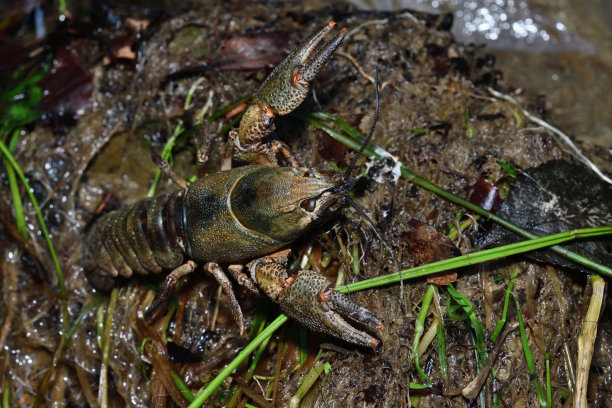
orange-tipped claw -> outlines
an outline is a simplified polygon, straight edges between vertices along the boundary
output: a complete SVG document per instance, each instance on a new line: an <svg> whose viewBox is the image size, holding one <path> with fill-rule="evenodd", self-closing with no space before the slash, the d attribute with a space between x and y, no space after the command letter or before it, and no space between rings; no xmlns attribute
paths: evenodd
<svg viewBox="0 0 612 408"><path fill-rule="evenodd" d="M321 42L334 26L336 22L330 22L314 33L308 38L284 60L280 63L266 79L254 97L253 102L263 108L270 108L280 115L284 115L294 110L305 98L308 92L310 83L325 65L343 39L346 33L346 29L342 29L327 43Z"/></svg>
<svg viewBox="0 0 612 408"><path fill-rule="evenodd" d="M380 337L385 328L384 323L370 312L356 303L346 295L334 290L330 281L316 272L304 270L300 271L289 285L283 285L287 280L286 270L275 261L263 259L250 264L251 274L264 292L280 305L284 312L312 330L329 334L342 339L348 342L376 349L381 342L368 333L352 326L344 319L349 319L358 323L369 331Z"/></svg>
<svg viewBox="0 0 612 408"><path fill-rule="evenodd" d="M340 30L332 39L325 43L322 41L337 23L331 22L323 26L304 41L271 72L255 95L251 104L243 116L238 131L240 143L245 146L260 141L274 129L273 118L275 114L284 115L294 110L307 96L310 84L327 62L343 39L346 33L346 29Z"/></svg>

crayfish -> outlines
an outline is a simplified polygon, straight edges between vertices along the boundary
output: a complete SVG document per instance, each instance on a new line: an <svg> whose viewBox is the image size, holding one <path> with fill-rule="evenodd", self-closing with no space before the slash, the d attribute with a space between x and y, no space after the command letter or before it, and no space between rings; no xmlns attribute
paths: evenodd
<svg viewBox="0 0 612 408"><path fill-rule="evenodd" d="M243 332L243 316L224 268L240 283L254 292L263 292L281 307L284 312L312 330L324 332L359 345L376 347L380 341L371 335L350 325L344 318L353 320L378 336L386 329L383 322L345 295L334 290L331 281L314 271L300 270L295 277L290 275L279 252L305 233L337 213L354 184L350 174L355 160L344 175L299 167L284 144L278 141L264 142L265 138L274 130L274 116L290 113L306 98L310 84L344 38L346 30L342 29L327 44L322 41L336 24L331 22L314 33L273 70L259 89L245 113L238 128L230 133L234 161L251 164L205 176L178 191L142 200L128 207L105 215L96 222L88 233L84 247L84 265L88 279L98 289L107 290L114 286L116 276L130 277L133 272L143 274L170 271L162 286L162 290L145 315L147 322L154 322L166 309L169 295L181 277L193 272L198 262L220 282L228 298L235 319ZM277 167L279 155L295 167Z"/></svg>

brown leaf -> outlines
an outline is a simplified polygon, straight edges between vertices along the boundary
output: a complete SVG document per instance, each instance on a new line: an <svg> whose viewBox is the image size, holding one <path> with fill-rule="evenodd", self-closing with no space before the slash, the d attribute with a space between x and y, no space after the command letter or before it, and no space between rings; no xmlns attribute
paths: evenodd
<svg viewBox="0 0 612 408"><path fill-rule="evenodd" d="M129 29L135 32L139 32L143 31L147 28L150 23L150 20L144 19L130 18L126 18L125 22L125 26Z"/></svg>
<svg viewBox="0 0 612 408"><path fill-rule="evenodd" d="M461 255L461 253L448 237L433 227L424 222L412 219L408 224L411 229L401 233L401 237L404 242L404 248L408 253L408 257L412 260L413 266L423 265ZM428 282L440 284L444 285L453 282L458 278L456 272L447 272L447 273L428 278Z"/></svg>
<svg viewBox="0 0 612 408"><path fill-rule="evenodd" d="M287 39L287 34L284 32L265 32L246 35L233 36L222 42L220 49L220 56L211 62L211 66L217 67L221 70L256 70L264 68L271 68L281 62L285 55L284 50L284 45Z"/></svg>
<svg viewBox="0 0 612 408"><path fill-rule="evenodd" d="M122 47L114 53L117 58L134 59L135 59L136 55L135 54L131 49L131 45L127 45Z"/></svg>
<svg viewBox="0 0 612 408"><path fill-rule="evenodd" d="M333 161L337 163L342 163L349 149L346 146L332 138L328 134L321 133L317 136L316 143L316 148L318 153L320 157L327 161Z"/></svg>
<svg viewBox="0 0 612 408"><path fill-rule="evenodd" d="M428 277L427 282L430 283L440 285L447 285L456 281L457 281L457 275L456 271L451 273L444 274L440 274L433 276Z"/></svg>
<svg viewBox="0 0 612 408"><path fill-rule="evenodd" d="M78 115L82 114L91 107L91 102L90 97L93 91L92 76L84 70L76 57L74 57L69 49L65 49L56 55L56 61L54 66L46 77L41 81L40 85L43 90L43 98L39 105L39 109L61 116L66 115Z"/></svg>

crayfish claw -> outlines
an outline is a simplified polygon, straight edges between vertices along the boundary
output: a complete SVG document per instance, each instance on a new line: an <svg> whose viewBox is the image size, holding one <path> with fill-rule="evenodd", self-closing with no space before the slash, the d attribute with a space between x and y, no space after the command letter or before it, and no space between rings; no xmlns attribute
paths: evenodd
<svg viewBox="0 0 612 408"><path fill-rule="evenodd" d="M343 293L337 291L330 288L329 300L328 301L332 306L333 309L350 319L361 324L373 332L380 334L385 331L385 327L384 323L368 310L354 302L350 297Z"/></svg>
<svg viewBox="0 0 612 408"><path fill-rule="evenodd" d="M369 311L356 303L346 295L334 290L330 281L322 275L313 271L302 270L294 277L290 277L283 266L270 259L263 258L252 262L249 266L253 278L264 292L274 301L279 304L284 312L313 331L323 332L342 339L348 342L376 349L380 341L368 333L354 327L345 320L345 317L361 325L380 338L385 329L384 323Z"/></svg>
<svg viewBox="0 0 612 408"><path fill-rule="evenodd" d="M303 81L309 82L312 81L327 62L346 35L346 28L342 28L337 35L323 46L318 48L316 52L312 54L312 51L305 55L306 57L302 65L302 69L301 74ZM332 22L328 25L329 29L325 31L326 35L335 23ZM320 38L315 45L318 45Z"/></svg>
<svg viewBox="0 0 612 408"><path fill-rule="evenodd" d="M337 23L331 22L322 27L301 43L299 47L295 50L280 63L265 80L254 96L251 103L245 112L239 126L238 133L238 142L245 149L260 142L274 130L274 116L288 114L301 104L308 94L310 83L317 75L332 55L343 39L346 33L346 29L342 29L327 43L321 42Z"/></svg>
<svg viewBox="0 0 612 408"><path fill-rule="evenodd" d="M342 29L331 41L322 45L321 42L334 26L336 22L330 22L314 33L278 65L266 79L254 97L253 103L259 105L266 111L271 110L274 114L284 115L290 113L306 98L310 83L324 66L343 39L346 33L346 29Z"/></svg>

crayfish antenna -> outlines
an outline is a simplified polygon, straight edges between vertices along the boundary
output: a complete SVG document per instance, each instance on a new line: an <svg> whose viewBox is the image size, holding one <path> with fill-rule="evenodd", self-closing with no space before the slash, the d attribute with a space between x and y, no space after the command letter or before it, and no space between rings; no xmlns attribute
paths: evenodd
<svg viewBox="0 0 612 408"><path fill-rule="evenodd" d="M350 178L351 176L357 161L361 156L367 146L371 140L376 126L379 114L379 87L378 66L376 67L375 86L375 99L376 103L375 110L375 114L371 125L370 130L368 135L362 144L358 152L352 159L343 176L343 179L346 183Z"/></svg>
<svg viewBox="0 0 612 408"><path fill-rule="evenodd" d="M357 161L361 156L371 140L378 120L379 112L379 83L378 66L376 67L375 84L375 98L376 104L374 117L368 135L362 144L358 152L352 159L343 176L344 186L351 186L351 190L354 183L351 183L351 176ZM347 194L345 198L347 201L367 223L371 227L375 234L388 250L392 258L400 278L400 296L402 300L401 304L402 312L404 308L404 295L402 273L399 262L387 240L382 235L373 222L367 215L364 210L360 208L354 200Z"/></svg>
<svg viewBox="0 0 612 408"><path fill-rule="evenodd" d="M404 298L402 272L399 262L387 240L383 236L363 209L361 209L355 201L347 195L345 198L349 204L350 204L372 229L378 238L388 250L390 254L395 265L396 269L399 274L400 280L400 294L402 302ZM403 301L401 306L403 311Z"/></svg>

